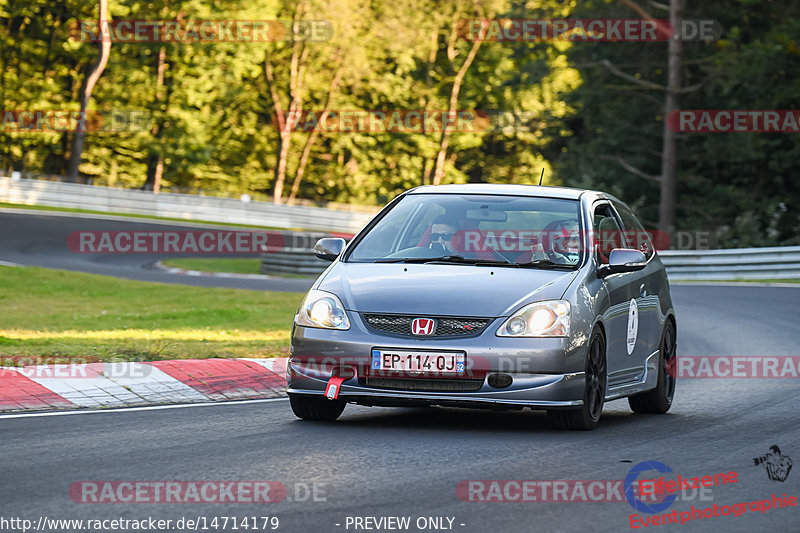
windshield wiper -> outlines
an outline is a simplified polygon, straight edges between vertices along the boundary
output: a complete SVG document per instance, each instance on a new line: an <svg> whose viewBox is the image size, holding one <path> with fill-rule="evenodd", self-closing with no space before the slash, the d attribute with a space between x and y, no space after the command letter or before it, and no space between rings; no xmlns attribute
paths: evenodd
<svg viewBox="0 0 800 533"><path fill-rule="evenodd" d="M426 262L442 262L464 264L498 266L518 266L514 263L505 259L489 259L469 258L465 258L462 256L456 255L444 256L446 257L432 259Z"/></svg>
<svg viewBox="0 0 800 533"><path fill-rule="evenodd" d="M413 263L417 264L442 263L495 266L504 266L522 268L533 268L563 270L574 270L577 265L571 264L557 263L547 259L538 260L522 263L517 263L501 259L488 259L468 258L458 255L446 255L448 256L415 258L388 258L376 259L374 263Z"/></svg>
<svg viewBox="0 0 800 533"><path fill-rule="evenodd" d="M378 259L373 262L378 263L447 263L496 266L518 266L514 263L507 260L471 259L458 255L446 255L448 256L417 258L388 258Z"/></svg>
<svg viewBox="0 0 800 533"><path fill-rule="evenodd" d="M576 265L572 264L557 263L553 261L546 259L542 259L523 263L518 263L517 266L524 268L531 268L554 269L564 269L571 270L575 269Z"/></svg>
<svg viewBox="0 0 800 533"><path fill-rule="evenodd" d="M429 258L382 258L372 261L375 263L419 263L426 262L433 259Z"/></svg>

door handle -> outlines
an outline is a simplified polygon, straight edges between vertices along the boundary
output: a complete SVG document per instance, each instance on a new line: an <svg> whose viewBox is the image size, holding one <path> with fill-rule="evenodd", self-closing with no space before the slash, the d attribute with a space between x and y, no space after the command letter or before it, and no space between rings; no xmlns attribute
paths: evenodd
<svg viewBox="0 0 800 533"><path fill-rule="evenodd" d="M647 295L647 291L644 283L640 287L640 293L641 297L646 297Z"/></svg>

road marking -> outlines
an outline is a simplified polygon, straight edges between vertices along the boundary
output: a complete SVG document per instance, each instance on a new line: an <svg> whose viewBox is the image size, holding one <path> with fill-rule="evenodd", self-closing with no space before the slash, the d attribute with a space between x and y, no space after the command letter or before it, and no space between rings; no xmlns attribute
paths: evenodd
<svg viewBox="0 0 800 533"><path fill-rule="evenodd" d="M154 269L162 271L171 274L194 276L206 276L219 278L238 279L250 279L265 280L282 279L278 276L271 276L260 274L242 274L238 273L210 272L182 269L180 268L167 266L162 261L158 261L153 264Z"/></svg>
<svg viewBox="0 0 800 533"><path fill-rule="evenodd" d="M56 416L77 415L129 412L155 410L161 410L194 407L216 406L225 405L236 405L256 403L262 403L284 401L288 400L288 396L283 398L275 398L263 399L197 403L172 405L138 407L96 410L34 413L27 413L0 415L0 420L5 419Z"/></svg>

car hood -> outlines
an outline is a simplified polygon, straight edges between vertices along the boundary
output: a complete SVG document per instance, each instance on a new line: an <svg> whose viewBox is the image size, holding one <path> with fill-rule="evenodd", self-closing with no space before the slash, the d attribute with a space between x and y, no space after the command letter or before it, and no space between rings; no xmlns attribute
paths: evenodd
<svg viewBox="0 0 800 533"><path fill-rule="evenodd" d="M337 263L331 268L316 288L338 295L347 310L361 312L489 317L507 316L528 302L561 298L578 271L572 271L445 264L425 264Z"/></svg>

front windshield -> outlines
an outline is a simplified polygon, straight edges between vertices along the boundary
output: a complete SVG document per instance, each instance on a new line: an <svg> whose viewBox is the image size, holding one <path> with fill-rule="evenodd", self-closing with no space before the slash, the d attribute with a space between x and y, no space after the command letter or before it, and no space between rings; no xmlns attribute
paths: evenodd
<svg viewBox="0 0 800 533"><path fill-rule="evenodd" d="M403 197L351 250L347 260L355 262L418 262L437 261L516 265L574 267L580 262L582 249L579 216L579 202L575 200L531 197L483 195L425 194L413 194Z"/></svg>

